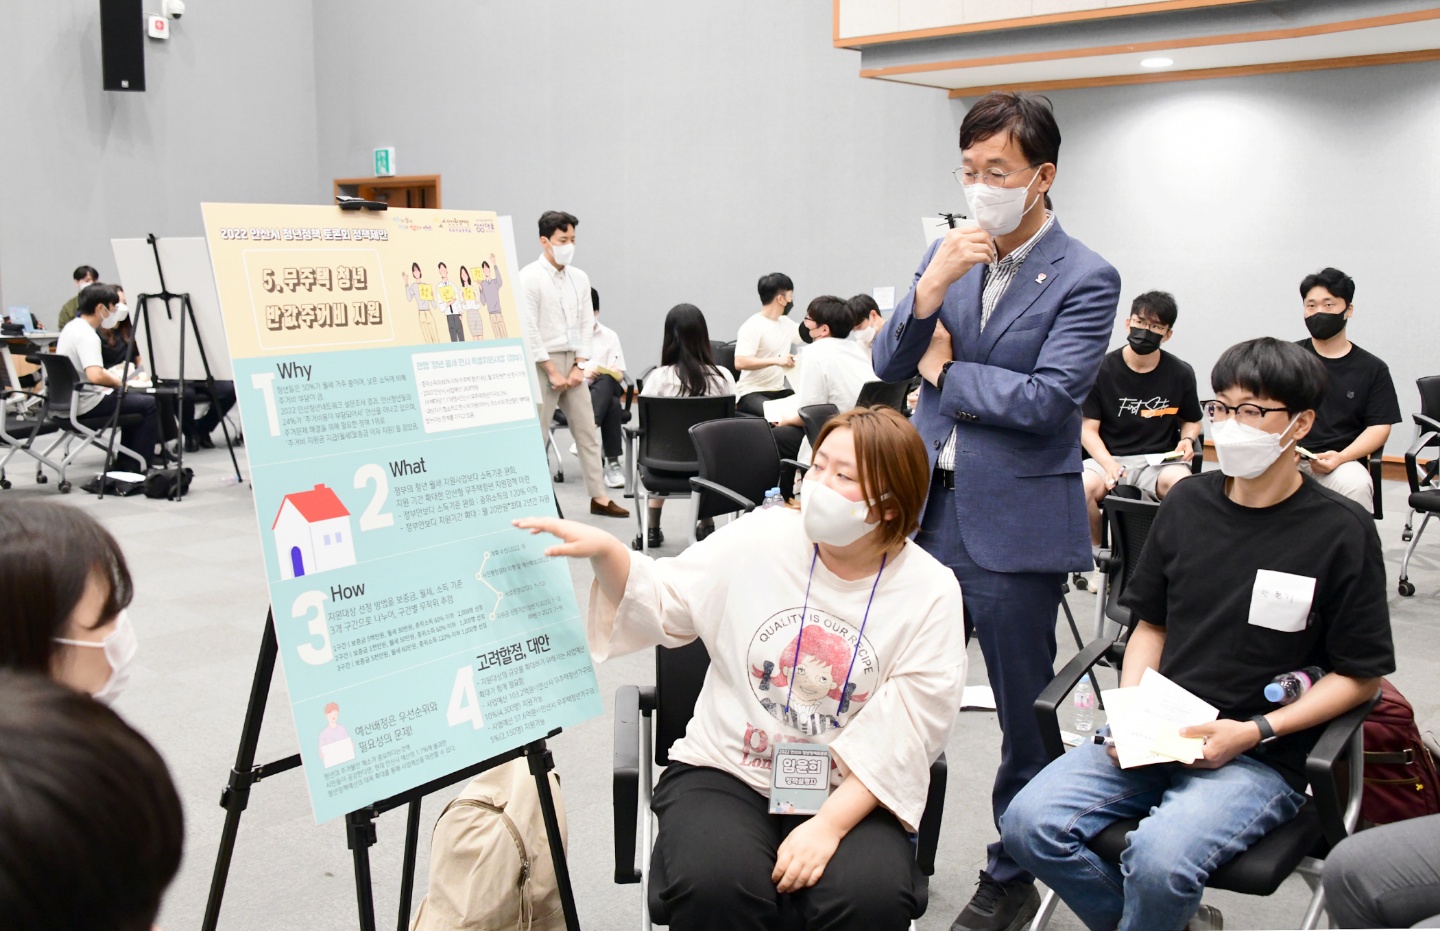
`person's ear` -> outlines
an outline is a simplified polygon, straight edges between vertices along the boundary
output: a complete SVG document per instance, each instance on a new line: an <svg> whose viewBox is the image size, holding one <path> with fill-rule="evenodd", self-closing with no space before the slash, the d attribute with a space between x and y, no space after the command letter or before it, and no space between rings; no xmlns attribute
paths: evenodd
<svg viewBox="0 0 1440 931"><path fill-rule="evenodd" d="M1169 341L1169 340L1173 334L1173 327L1168 328L1166 333L1161 340L1162 344Z"/></svg>
<svg viewBox="0 0 1440 931"><path fill-rule="evenodd" d="M1057 167L1052 163L1047 162L1041 165L1038 170L1038 177L1036 181L1036 187L1042 193L1048 192L1053 185L1055 179Z"/></svg>
<svg viewBox="0 0 1440 931"><path fill-rule="evenodd" d="M1293 438L1297 442L1308 434L1313 427L1315 419L1315 410L1307 410L1300 413L1297 417L1291 431Z"/></svg>
<svg viewBox="0 0 1440 931"><path fill-rule="evenodd" d="M1347 321L1352 318L1354 311L1354 307L1353 302L1347 306L1346 312L1345 310L1344 315Z"/></svg>

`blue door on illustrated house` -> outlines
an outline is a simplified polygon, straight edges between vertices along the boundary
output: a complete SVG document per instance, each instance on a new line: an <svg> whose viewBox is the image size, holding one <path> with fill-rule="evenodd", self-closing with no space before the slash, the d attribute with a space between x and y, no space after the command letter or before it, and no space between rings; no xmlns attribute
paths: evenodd
<svg viewBox="0 0 1440 931"><path fill-rule="evenodd" d="M293 576L295 578L299 578L305 575L305 571L301 549L297 546L292 548L290 553Z"/></svg>

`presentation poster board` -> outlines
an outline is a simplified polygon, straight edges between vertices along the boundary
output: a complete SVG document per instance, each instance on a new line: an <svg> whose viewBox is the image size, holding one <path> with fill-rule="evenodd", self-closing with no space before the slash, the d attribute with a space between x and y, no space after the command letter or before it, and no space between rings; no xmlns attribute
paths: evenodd
<svg viewBox="0 0 1440 931"><path fill-rule="evenodd" d="M316 819L321 822L424 783L603 712L567 565L543 556L545 541L510 526L515 516L556 513L515 303L515 284L495 214L441 209L346 213L330 207L205 204L204 220L240 403L280 653Z"/></svg>

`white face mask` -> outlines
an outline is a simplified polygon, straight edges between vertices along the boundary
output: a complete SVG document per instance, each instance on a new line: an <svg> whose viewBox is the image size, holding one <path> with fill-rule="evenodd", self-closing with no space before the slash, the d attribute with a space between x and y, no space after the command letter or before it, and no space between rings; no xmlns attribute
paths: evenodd
<svg viewBox="0 0 1440 931"><path fill-rule="evenodd" d="M848 546L874 530L879 522L869 523L866 519L872 506L866 501L853 501L818 480L807 481L802 484L801 504L802 522L807 536L814 542L840 547Z"/></svg>
<svg viewBox="0 0 1440 931"><path fill-rule="evenodd" d="M1024 216L1035 204L1026 207L1025 202L1030 188L1041 175L1037 169L1033 178L1024 188L993 187L980 182L962 187L973 220L982 229L994 236L1007 235L1019 227ZM1043 198L1038 196L1035 203L1040 203Z"/></svg>
<svg viewBox="0 0 1440 931"><path fill-rule="evenodd" d="M1244 479L1253 479L1264 473L1294 441L1281 445L1281 438L1298 419L1298 414L1279 435L1243 424L1234 419L1212 423L1212 436L1221 470L1227 476Z"/></svg>
<svg viewBox="0 0 1440 931"><path fill-rule="evenodd" d="M567 266L571 264L573 260L575 249L575 243L567 243L563 244L552 244L552 252L555 263L560 266Z"/></svg>
<svg viewBox="0 0 1440 931"><path fill-rule="evenodd" d="M876 333L876 329L873 325L863 329L854 331L853 335L857 342L867 349L872 346Z"/></svg>
<svg viewBox="0 0 1440 931"><path fill-rule="evenodd" d="M102 320L101 325L104 329L113 329L128 316L128 305L123 302L118 302L107 317Z"/></svg>
<svg viewBox="0 0 1440 931"><path fill-rule="evenodd" d="M111 704L127 686L130 675L130 667L138 650L138 641L126 610L121 610L116 620L115 629L105 636L100 642L55 638L55 642L77 647L102 649L111 671L106 683L92 697L105 704Z"/></svg>

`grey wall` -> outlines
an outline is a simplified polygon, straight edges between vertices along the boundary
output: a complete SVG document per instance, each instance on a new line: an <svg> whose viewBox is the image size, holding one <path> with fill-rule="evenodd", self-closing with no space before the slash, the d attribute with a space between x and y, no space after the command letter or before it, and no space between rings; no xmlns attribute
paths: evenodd
<svg viewBox="0 0 1440 931"><path fill-rule="evenodd" d="M1298 284L1305 274L1331 264L1358 282L1350 338L1389 362L1408 425L1397 429L1385 452L1400 455L1413 434L1407 416L1419 408L1414 379L1440 371L1440 349L1430 264L1440 252L1440 187L1432 177L1440 142L1440 63L1052 93L1065 137L1055 203L1067 230L1107 257L1122 273L1124 307L1143 290L1161 288L1176 294L1181 314L1169 348L1193 364L1204 382L1219 353L1237 341L1266 334L1297 339L1305 336Z"/></svg>
<svg viewBox="0 0 1440 931"><path fill-rule="evenodd" d="M831 4L766 0L700 4L647 0L612 4L564 0L543 3L433 2L413 28L439 38L430 56L402 53L391 38L398 26L382 0L316 0L315 9L321 177L369 173L371 148L394 144L400 173L441 173L446 207L495 210L515 216L522 264L539 254L534 221L545 208L566 209L580 217L576 261L603 295L603 316L620 332L632 370L658 361L660 321L674 303L692 301L705 311L715 338L728 339L758 304L754 282L764 273L781 269L795 278L799 303L826 291L846 295L908 280L923 248L918 217L955 206L961 195L948 173L958 162L954 137L962 111L941 93L858 79L859 55L831 47ZM364 57L347 49L366 42L389 45L394 53Z"/></svg>
<svg viewBox="0 0 1440 931"><path fill-rule="evenodd" d="M202 231L200 201L315 202L330 191L317 181L313 41L310 4L275 0L194 3L167 43L146 39L146 93L107 93L101 89L98 0L50 0L40 3L5 2L0 9L0 111L4 178L0 195L0 305L27 305L52 327L61 304L74 294L70 273L77 264L91 263L106 277L114 275L111 237L199 235Z"/></svg>

